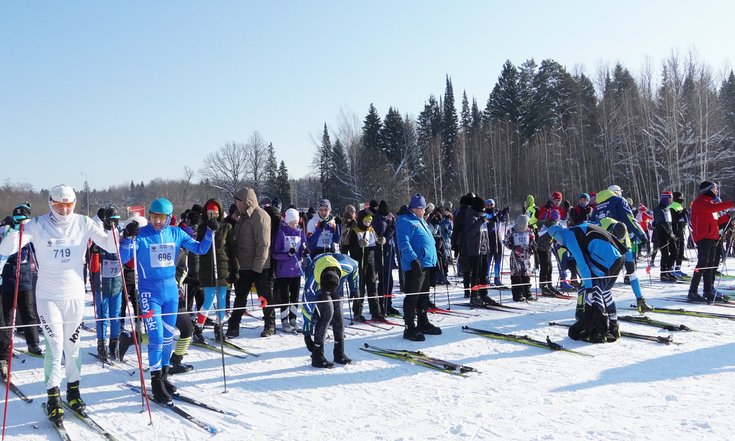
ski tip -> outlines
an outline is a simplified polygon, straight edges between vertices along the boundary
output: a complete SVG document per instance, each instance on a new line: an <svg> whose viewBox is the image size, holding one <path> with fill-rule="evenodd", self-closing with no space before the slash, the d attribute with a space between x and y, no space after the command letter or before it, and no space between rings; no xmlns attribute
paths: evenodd
<svg viewBox="0 0 735 441"><path fill-rule="evenodd" d="M370 347L368 343L364 343L364 347L367 348L369 348Z"/></svg>

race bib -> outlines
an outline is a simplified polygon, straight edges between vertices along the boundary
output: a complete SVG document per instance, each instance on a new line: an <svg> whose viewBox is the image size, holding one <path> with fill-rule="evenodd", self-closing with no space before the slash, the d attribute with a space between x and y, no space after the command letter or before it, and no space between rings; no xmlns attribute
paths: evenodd
<svg viewBox="0 0 735 441"><path fill-rule="evenodd" d="M529 234L527 233L513 233L513 241L516 246L527 247L528 247L529 243Z"/></svg>
<svg viewBox="0 0 735 441"><path fill-rule="evenodd" d="M120 269L118 261L114 260L102 260L101 277L104 278L112 278L120 276Z"/></svg>
<svg viewBox="0 0 735 441"><path fill-rule="evenodd" d="M48 242L50 246L46 248L46 252L48 253L52 260L58 263L62 264L66 264L72 262L72 257L74 254L73 249L71 242L66 239L55 239Z"/></svg>
<svg viewBox="0 0 735 441"><path fill-rule="evenodd" d="M150 263L152 268L159 268L174 267L175 253L176 249L175 244L172 243L168 244L150 244Z"/></svg>
<svg viewBox="0 0 735 441"><path fill-rule="evenodd" d="M301 237L299 236L285 236L285 239L284 244L286 248L284 251L288 251L290 247L291 248L298 250L301 244Z"/></svg>
<svg viewBox="0 0 735 441"><path fill-rule="evenodd" d="M323 230L317 242L317 246L320 247L325 248L329 248L332 246L333 236L333 232L331 231Z"/></svg>

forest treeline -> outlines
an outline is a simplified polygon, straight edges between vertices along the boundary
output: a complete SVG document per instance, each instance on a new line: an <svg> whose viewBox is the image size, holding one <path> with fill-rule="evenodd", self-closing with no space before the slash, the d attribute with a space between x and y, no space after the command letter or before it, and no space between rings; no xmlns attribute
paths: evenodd
<svg viewBox="0 0 735 441"><path fill-rule="evenodd" d="M147 202L160 195L170 198L179 211L217 195L228 205L234 193L244 185L253 185L261 196L278 197L286 204L304 208L316 205L323 196L330 199L334 208L383 198L395 209L417 191L438 205L456 201L469 190L498 201L498 205L519 207L528 193L543 202L552 191L561 191L572 201L579 192L597 191L617 183L633 201L654 204L662 190L677 190L692 198L701 179L718 182L727 197L735 172L735 73L718 74L707 64L673 54L658 67L646 66L635 76L623 65L599 69L594 77L570 71L554 60L527 60L518 65L506 60L487 98L480 100L464 92L456 94L450 77L446 76L443 96L429 95L417 116L390 106L383 116L372 102L363 118L341 111L335 124L321 123L321 139L316 142L315 151L294 159L313 163L309 176L290 180L285 162L276 160L276 148L255 132L245 141L229 141L207 157L198 169L186 167L180 179L162 179L118 185L103 189L78 188L78 211L87 212L87 196L91 212L108 203L123 206ZM46 207L46 190L35 191L30 184L6 182L0 189L0 210L7 214L18 202L27 201Z"/></svg>

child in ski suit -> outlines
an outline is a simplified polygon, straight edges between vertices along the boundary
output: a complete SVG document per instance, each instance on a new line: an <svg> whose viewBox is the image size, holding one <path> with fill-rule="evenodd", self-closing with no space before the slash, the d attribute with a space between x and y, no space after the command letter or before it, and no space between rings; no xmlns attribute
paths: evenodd
<svg viewBox="0 0 735 441"><path fill-rule="evenodd" d="M536 247L534 235L528 224L529 220L526 215L520 215L516 220L515 225L509 229L506 235L505 246L511 250L510 261L512 292L514 301L533 300L530 288L531 265L530 258Z"/></svg>

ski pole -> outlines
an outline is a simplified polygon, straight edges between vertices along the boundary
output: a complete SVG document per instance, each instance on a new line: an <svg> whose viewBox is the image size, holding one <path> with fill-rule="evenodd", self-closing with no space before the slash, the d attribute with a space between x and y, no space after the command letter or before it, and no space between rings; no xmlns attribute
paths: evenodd
<svg viewBox="0 0 735 441"><path fill-rule="evenodd" d="M133 342L136 352L142 392L141 397L142 412L146 405L149 417L149 425L153 425L152 414L144 376L144 371L142 365L142 359L140 346L138 341L135 322L133 318L136 315L130 311L131 307L130 302L126 301L126 308L131 327L131 333ZM132 241L134 269L134 288L136 293L139 293L138 288L137 261L137 238L133 236ZM115 244L118 250L118 262L120 267L121 275L124 274L123 264L119 256L119 251L120 245L117 231L114 229L109 232L114 235ZM123 287L125 298L129 299L127 284L123 282Z"/></svg>
<svg viewBox="0 0 735 441"><path fill-rule="evenodd" d="M17 304L19 285L21 262L22 243L24 227L23 222L19 226L19 238L17 255L16 260L16 274L13 301L13 305L11 311L11 320L9 353L13 354L15 325ZM8 368L6 384L4 411L3 410L2 440L5 440L5 435L6 421L8 405L9 393L11 381L12 363L13 358L11 355L8 359Z"/></svg>
<svg viewBox="0 0 735 441"><path fill-rule="evenodd" d="M223 376L223 383L224 389L223 393L227 393L226 373L224 351L224 335L222 324L221 315L223 310L221 305L219 293L218 272L216 249L216 232L212 231L212 244L211 244L213 268L213 274L215 290L214 292L217 302L217 310L216 312L217 322L219 329L219 336L218 338L220 345L221 360Z"/></svg>

